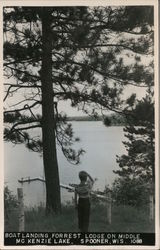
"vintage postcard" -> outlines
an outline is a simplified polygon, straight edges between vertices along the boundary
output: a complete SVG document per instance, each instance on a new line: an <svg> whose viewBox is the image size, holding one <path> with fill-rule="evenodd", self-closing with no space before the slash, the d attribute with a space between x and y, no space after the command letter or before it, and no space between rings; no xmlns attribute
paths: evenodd
<svg viewBox="0 0 160 250"><path fill-rule="evenodd" d="M154 249L159 249L159 95L159 45L158 41L159 11L158 1L154 0L98 1L33 1L29 0L11 1L0 2L1 46L1 150L1 228L0 249Z"/></svg>

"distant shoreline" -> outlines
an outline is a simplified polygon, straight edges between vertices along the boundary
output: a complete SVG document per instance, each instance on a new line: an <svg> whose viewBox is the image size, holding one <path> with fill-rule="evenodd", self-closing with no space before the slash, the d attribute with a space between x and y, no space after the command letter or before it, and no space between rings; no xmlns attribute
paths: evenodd
<svg viewBox="0 0 160 250"><path fill-rule="evenodd" d="M88 116L79 116L67 117L67 121L74 122L72 121L80 122L84 121L82 122L88 121L86 122L92 121L96 121L94 122L101 121L104 125L109 126L125 126L126 124L126 122L124 118L120 115L114 114L115 115L111 114L113 115L103 116L105 117L100 116L96 117Z"/></svg>
<svg viewBox="0 0 160 250"><path fill-rule="evenodd" d="M67 121L103 121L103 118L101 117L96 118L88 116L76 116L72 117L67 117Z"/></svg>

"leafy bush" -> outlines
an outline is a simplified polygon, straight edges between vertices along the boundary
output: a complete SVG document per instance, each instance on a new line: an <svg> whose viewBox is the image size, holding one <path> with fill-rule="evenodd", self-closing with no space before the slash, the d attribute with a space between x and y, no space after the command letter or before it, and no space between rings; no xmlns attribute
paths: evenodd
<svg viewBox="0 0 160 250"><path fill-rule="evenodd" d="M118 178L114 181L112 188L112 196L116 203L117 204L121 204L134 206L139 207L144 205L148 203L149 201L148 190L145 186L140 179L119 178Z"/></svg>
<svg viewBox="0 0 160 250"><path fill-rule="evenodd" d="M12 224L12 228L15 228L16 231L17 228L16 218L18 218L17 214L18 202L18 201L15 195L14 196L10 190L9 190L8 186L5 186L4 191L4 218L5 226L5 230L7 230L7 228L8 228L10 224Z"/></svg>

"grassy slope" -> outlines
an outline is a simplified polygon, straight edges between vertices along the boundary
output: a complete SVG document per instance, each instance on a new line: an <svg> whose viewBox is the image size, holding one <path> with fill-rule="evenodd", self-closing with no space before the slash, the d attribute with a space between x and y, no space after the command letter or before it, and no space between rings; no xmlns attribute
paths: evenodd
<svg viewBox="0 0 160 250"><path fill-rule="evenodd" d="M142 208L138 210L132 207L114 206L112 212L112 224L108 225L106 221L106 208L102 205L96 205L92 206L90 222L90 231L93 232L154 232L154 222L149 222L148 216L148 212L146 209ZM77 212L73 206L69 205L62 208L62 214L58 216L56 215L51 215L46 217L44 209L43 207L29 209L25 214L25 231L46 232L78 232L77 225ZM15 211L13 216L11 213L9 221L5 226L5 231L18 231L18 224L17 215Z"/></svg>

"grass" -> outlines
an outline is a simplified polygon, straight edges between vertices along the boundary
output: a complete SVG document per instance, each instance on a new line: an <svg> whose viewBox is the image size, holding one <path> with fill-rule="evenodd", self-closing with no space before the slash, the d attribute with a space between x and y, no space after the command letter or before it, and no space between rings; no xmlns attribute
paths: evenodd
<svg viewBox="0 0 160 250"><path fill-rule="evenodd" d="M106 217L106 209L104 205L100 204L93 204L91 209L90 226L90 231L93 232L150 232L154 232L154 222L149 222L149 211L144 207L139 209L129 206L118 206L112 205L112 221L111 225L107 224ZM27 209L25 213L25 231L36 232L78 232L77 223L77 212L71 203L62 207L62 213L59 215L52 214L48 216L45 215L45 210L43 207L31 208ZM13 211L9 216L9 220L5 222L5 231L18 231L18 215L16 211Z"/></svg>

